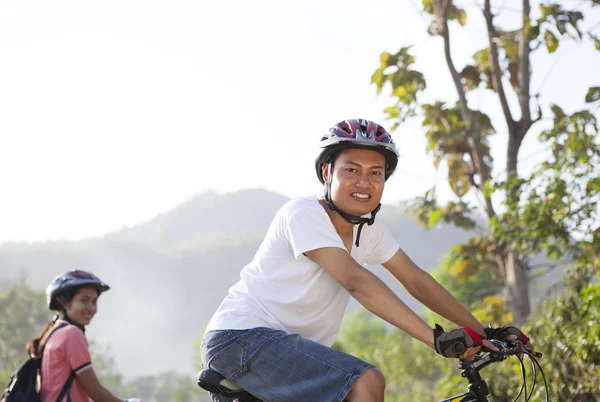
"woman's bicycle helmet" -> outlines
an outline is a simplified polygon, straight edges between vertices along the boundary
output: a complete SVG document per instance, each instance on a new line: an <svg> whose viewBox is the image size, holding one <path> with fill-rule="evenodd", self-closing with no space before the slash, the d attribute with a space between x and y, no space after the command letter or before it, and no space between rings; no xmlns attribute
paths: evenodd
<svg viewBox="0 0 600 402"><path fill-rule="evenodd" d="M72 270L56 276L46 290L47 300L48 306L50 310L60 310L60 304L57 299L59 295L70 288L86 286L90 286L96 288L99 294L110 289L110 287L102 281L93 273L81 270Z"/></svg>

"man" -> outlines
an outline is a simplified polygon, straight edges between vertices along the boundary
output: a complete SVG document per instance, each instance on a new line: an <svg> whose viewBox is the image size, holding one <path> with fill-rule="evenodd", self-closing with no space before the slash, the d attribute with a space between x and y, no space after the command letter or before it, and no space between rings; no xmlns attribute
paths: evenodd
<svg viewBox="0 0 600 402"><path fill-rule="evenodd" d="M279 210L252 262L242 269L240 282L233 286L208 325L201 351L204 366L220 373L263 401L384 401L385 377L376 367L355 357L329 348L337 335L349 297L353 297L371 312L446 356L472 359L481 346L496 349L486 340L484 326L463 306L428 274L413 263L383 225L375 221L385 184L398 164L398 152L390 136L383 127L371 121L354 119L338 123L322 137L316 164L316 174L324 186L324 198L308 197L290 201ZM381 264L417 299L429 308L462 328L446 333L441 327L431 328L396 296L386 284L363 265ZM515 327L509 327L504 333L527 340ZM213 394L214 400L227 400Z"/></svg>

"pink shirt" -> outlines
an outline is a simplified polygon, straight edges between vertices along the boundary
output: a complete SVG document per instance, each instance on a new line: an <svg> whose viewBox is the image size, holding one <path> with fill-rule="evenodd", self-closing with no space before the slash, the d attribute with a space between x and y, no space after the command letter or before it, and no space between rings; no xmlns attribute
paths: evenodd
<svg viewBox="0 0 600 402"><path fill-rule="evenodd" d="M47 342L43 353L41 370L42 382L40 392L40 396L41 402L55 402L59 395L71 372L74 371L76 375L92 367L90 354L88 348L88 343L82 330L76 326L70 324L65 327L59 329L51 336ZM69 393L71 402L90 402L90 398L81 384L78 382L76 377L72 384ZM55 325L66 323L66 321L58 320ZM66 397L60 402L68 401Z"/></svg>

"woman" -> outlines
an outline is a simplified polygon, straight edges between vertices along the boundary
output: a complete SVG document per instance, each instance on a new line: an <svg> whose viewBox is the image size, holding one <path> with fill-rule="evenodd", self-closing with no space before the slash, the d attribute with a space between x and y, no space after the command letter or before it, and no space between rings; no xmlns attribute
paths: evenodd
<svg viewBox="0 0 600 402"><path fill-rule="evenodd" d="M101 293L111 288L92 273L79 270L73 270L57 276L48 287L46 291L49 309L57 311L55 320L47 324L39 338L30 341L26 347L31 356L42 356L40 398L42 402L90 402L90 398L97 402L123 402L123 399L117 397L101 385L94 371L85 334L85 328L91 321L97 310L97 300ZM142 402L141 399L125 399L126 402Z"/></svg>

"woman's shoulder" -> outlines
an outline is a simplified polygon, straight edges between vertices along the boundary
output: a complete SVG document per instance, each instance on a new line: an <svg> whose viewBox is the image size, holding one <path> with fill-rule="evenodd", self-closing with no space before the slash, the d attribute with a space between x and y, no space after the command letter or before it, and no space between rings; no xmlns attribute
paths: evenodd
<svg viewBox="0 0 600 402"><path fill-rule="evenodd" d="M54 333L51 335L51 339L58 340L56 341L79 339L85 339L85 334L80 328L75 325L66 322L62 322L58 321L55 325Z"/></svg>

